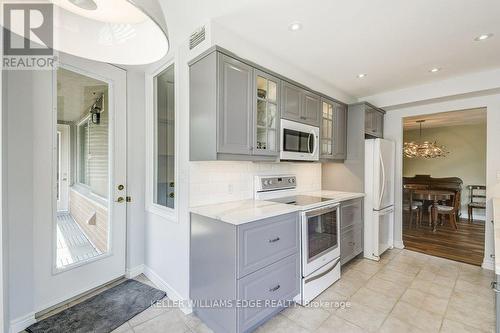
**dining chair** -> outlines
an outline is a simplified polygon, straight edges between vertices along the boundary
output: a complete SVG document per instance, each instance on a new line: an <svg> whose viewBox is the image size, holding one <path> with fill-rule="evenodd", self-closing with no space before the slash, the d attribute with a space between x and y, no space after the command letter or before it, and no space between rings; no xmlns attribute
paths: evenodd
<svg viewBox="0 0 500 333"><path fill-rule="evenodd" d="M486 209L486 186L480 185L470 185L466 187L468 187L469 191L468 215L468 222L472 224L473 218L473 209Z"/></svg>
<svg viewBox="0 0 500 333"><path fill-rule="evenodd" d="M443 215L448 216L451 226L456 230L458 229L457 221L458 215L460 211L461 201L461 196L460 191L455 191L455 193L452 197L451 201L451 205L441 204L436 205L437 213L441 221ZM428 211L429 213L429 221L432 221L432 207L429 207ZM437 223L437 221L434 222Z"/></svg>
<svg viewBox="0 0 500 333"><path fill-rule="evenodd" d="M413 201L412 198L412 189L404 188L403 197L403 210L409 212L410 216L410 221L409 225L410 229L412 227L413 219L413 215L415 212L416 216L416 225L420 226L421 224L422 212L422 202L420 201Z"/></svg>

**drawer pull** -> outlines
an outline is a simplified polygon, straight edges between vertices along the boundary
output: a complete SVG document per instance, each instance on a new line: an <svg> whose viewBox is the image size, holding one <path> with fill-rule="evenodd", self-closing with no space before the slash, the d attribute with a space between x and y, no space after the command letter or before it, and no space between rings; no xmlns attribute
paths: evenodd
<svg viewBox="0 0 500 333"><path fill-rule="evenodd" d="M278 285L269 289L269 292L274 292L278 290L279 288L280 290L280 286L278 283Z"/></svg>
<svg viewBox="0 0 500 333"><path fill-rule="evenodd" d="M274 243L280 240L280 237L275 237L277 238L271 239L270 238L269 243Z"/></svg>

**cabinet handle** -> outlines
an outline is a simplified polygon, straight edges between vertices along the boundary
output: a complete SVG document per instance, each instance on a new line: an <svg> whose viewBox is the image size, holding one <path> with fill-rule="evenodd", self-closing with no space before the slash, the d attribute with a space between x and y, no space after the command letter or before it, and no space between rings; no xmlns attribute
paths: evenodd
<svg viewBox="0 0 500 333"><path fill-rule="evenodd" d="M277 238L271 239L270 238L269 243L274 243L280 240L280 237L275 237Z"/></svg>
<svg viewBox="0 0 500 333"><path fill-rule="evenodd" d="M490 257L494 259L495 258L495 254L490 254Z"/></svg>
<svg viewBox="0 0 500 333"><path fill-rule="evenodd" d="M500 289L499 291L497 287L498 285L498 283L494 281L495 282L491 282L491 287L495 293L500 293Z"/></svg>
<svg viewBox="0 0 500 333"><path fill-rule="evenodd" d="M278 285L269 289L269 292L273 292L277 291L280 287L279 283Z"/></svg>

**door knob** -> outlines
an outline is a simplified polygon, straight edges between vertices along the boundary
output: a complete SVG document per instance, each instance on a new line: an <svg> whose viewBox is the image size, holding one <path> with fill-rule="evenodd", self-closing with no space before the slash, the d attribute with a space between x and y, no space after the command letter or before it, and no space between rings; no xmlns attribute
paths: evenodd
<svg viewBox="0 0 500 333"><path fill-rule="evenodd" d="M116 202L121 203L125 201L124 197L118 197L116 201Z"/></svg>

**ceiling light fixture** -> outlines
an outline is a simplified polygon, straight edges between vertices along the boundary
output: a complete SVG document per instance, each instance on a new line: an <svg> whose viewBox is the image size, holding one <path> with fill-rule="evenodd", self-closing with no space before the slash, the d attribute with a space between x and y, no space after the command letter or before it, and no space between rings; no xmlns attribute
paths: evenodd
<svg viewBox="0 0 500 333"><path fill-rule="evenodd" d="M474 38L474 41L483 41L492 37L493 37L493 34L491 33L487 33L489 34L482 34Z"/></svg>
<svg viewBox="0 0 500 333"><path fill-rule="evenodd" d="M67 0L76 6L85 10L95 10L97 9L97 5L94 0Z"/></svg>
<svg viewBox="0 0 500 333"><path fill-rule="evenodd" d="M168 32L164 14L158 0L49 0L53 7L53 22L46 24L51 24L52 37L43 39L34 33L28 35L32 42L39 44L43 43L45 47L68 54L92 60L120 65L143 65L152 63L162 59L167 53L169 49ZM9 28L12 33L23 37L25 28L22 20L16 20Z"/></svg>
<svg viewBox="0 0 500 333"><path fill-rule="evenodd" d="M436 73L440 71L442 69L440 68L435 67L435 68L430 69L429 72L434 73Z"/></svg>
<svg viewBox="0 0 500 333"><path fill-rule="evenodd" d="M362 73L361 73L357 75L357 78L365 78L367 75L368 74Z"/></svg>
<svg viewBox="0 0 500 333"><path fill-rule="evenodd" d="M410 142L405 142L403 150L404 156L407 158L421 158L428 159L441 157L445 157L449 152L445 150L445 146L440 146L435 142L424 141L420 143L412 141ZM415 121L419 124L420 132L420 142L422 139L422 124L426 121L424 120Z"/></svg>
<svg viewBox="0 0 500 333"><path fill-rule="evenodd" d="M302 29L302 24L299 22L294 22L289 25L289 29L292 31L297 31Z"/></svg>

